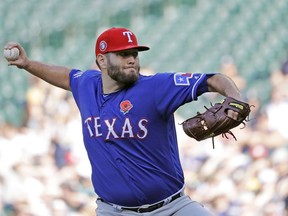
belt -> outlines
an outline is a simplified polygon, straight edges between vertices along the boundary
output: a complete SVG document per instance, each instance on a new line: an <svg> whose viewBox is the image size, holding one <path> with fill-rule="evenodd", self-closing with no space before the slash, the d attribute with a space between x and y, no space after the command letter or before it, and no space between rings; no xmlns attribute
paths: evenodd
<svg viewBox="0 0 288 216"><path fill-rule="evenodd" d="M177 199L181 196L183 192L180 192L170 197L170 201L167 202L166 200L158 202L158 203L150 205L146 207L146 206L135 207L131 207L119 206L121 210L126 210L133 211L139 213L151 212L162 207L167 204L172 202L173 201ZM114 206L114 204L107 202L101 198L97 198L97 200L99 200L103 202L112 206Z"/></svg>

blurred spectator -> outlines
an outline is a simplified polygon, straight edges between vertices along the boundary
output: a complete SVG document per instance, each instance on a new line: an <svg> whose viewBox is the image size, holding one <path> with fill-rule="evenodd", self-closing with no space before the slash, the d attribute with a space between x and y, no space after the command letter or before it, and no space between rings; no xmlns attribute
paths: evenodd
<svg viewBox="0 0 288 216"><path fill-rule="evenodd" d="M233 58L230 56L225 56L222 58L222 62L220 72L230 77L231 77L239 89L240 91L244 91L246 86L246 80L241 76L240 75L237 68L236 64L234 62Z"/></svg>
<svg viewBox="0 0 288 216"><path fill-rule="evenodd" d="M269 129L277 131L283 136L287 139L288 139L288 134L286 128L286 123L288 120L288 87L287 83L288 79L287 80L288 74L284 75L277 71L271 75L271 80L273 87L271 95L271 99L267 105L268 127Z"/></svg>
<svg viewBox="0 0 288 216"><path fill-rule="evenodd" d="M286 60L282 65L281 70L282 74L286 76L288 75L288 60Z"/></svg>

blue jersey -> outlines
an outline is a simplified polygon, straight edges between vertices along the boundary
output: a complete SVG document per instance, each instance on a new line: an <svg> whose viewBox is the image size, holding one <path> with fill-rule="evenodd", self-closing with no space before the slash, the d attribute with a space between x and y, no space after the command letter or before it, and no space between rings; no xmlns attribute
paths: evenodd
<svg viewBox="0 0 288 216"><path fill-rule="evenodd" d="M129 206L136 206L154 203L166 198L180 190L184 184L184 177L179 158L174 118L173 113L182 105L193 100L208 89L206 84L207 74L161 73L151 76L140 75L139 80L132 86L110 94L104 95L102 89L101 71L92 70L84 71L72 70L70 74L70 85L76 102L81 114L84 144L92 167L92 181L96 194L106 201L120 205Z"/></svg>

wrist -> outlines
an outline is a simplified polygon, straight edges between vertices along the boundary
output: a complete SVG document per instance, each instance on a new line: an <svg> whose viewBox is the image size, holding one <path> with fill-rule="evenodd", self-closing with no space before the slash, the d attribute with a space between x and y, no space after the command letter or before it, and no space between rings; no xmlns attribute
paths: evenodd
<svg viewBox="0 0 288 216"><path fill-rule="evenodd" d="M241 101L243 100L241 94L240 93L236 93L234 94L227 94L227 97L230 97L235 99Z"/></svg>
<svg viewBox="0 0 288 216"><path fill-rule="evenodd" d="M23 69L29 71L29 68L31 68L31 63L33 62L28 59L25 59L22 64L23 65L19 65L18 67Z"/></svg>

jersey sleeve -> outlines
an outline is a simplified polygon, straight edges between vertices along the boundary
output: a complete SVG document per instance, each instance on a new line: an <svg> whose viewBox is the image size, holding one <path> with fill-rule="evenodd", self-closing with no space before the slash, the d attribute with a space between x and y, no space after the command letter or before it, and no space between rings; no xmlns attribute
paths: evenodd
<svg viewBox="0 0 288 216"><path fill-rule="evenodd" d="M91 70L83 71L76 69L72 69L70 72L70 85L73 96L78 106L79 96L81 94L83 94L83 92L88 86L87 82L93 77L98 75L99 77L101 72L96 70Z"/></svg>
<svg viewBox="0 0 288 216"><path fill-rule="evenodd" d="M162 74L158 73L160 74L155 75L155 89L154 99L157 105L157 109L164 115L169 115L176 111L179 107L187 103L198 99L199 96L208 91L207 79L216 73L207 74L201 73L166 73Z"/></svg>

